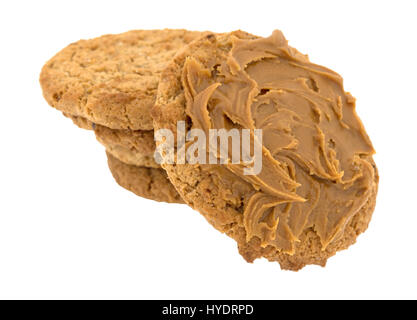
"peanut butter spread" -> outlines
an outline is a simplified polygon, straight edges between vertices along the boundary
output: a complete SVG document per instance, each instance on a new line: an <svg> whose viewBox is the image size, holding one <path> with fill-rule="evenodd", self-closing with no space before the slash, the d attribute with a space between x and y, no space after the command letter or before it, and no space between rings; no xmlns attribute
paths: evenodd
<svg viewBox="0 0 417 320"><path fill-rule="evenodd" d="M246 199L243 214L243 223L248 241L255 236L259 238L263 247L272 246L288 254L294 253L294 243L306 228L313 228L320 238L323 250L343 233L345 226L367 201L371 194L374 178L374 170L369 159L375 151L355 110L355 99L343 89L343 80L338 74L324 67L311 63L307 57L288 45L286 40L280 31L275 31L269 38L240 39L234 36L230 50L225 50L222 55L215 55L203 65L191 56L186 61L183 69L182 82L186 99L186 113L191 119L192 127L202 129L206 132L210 129L262 129L262 171L256 175L243 175L244 164L228 164L215 170L222 170L223 179L234 179L232 193L245 195Z"/></svg>

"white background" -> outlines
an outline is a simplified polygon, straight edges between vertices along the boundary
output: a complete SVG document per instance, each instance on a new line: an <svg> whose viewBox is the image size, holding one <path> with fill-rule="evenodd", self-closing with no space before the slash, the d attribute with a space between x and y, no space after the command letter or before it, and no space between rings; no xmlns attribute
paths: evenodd
<svg viewBox="0 0 417 320"><path fill-rule="evenodd" d="M290 299L295 298L417 298L416 257L417 196L416 135L417 124L416 11L413 1L195 1L153 1L2 1L0 7L0 73L1 103L0 130L0 298L178 298ZM345 89L357 97L357 110L377 150L376 160L381 178L376 211L368 231L360 236L356 245L330 259L326 268L309 266L297 273L280 270L279 265L262 259L248 265L239 255L234 241L216 231L196 212L184 205L170 205L142 199L123 189L114 182L107 167L104 150L95 140L93 133L80 130L43 100L38 80L42 65L59 50L75 40L135 29L167 28L221 31L239 29L267 37L275 27L283 31L291 45L308 54L313 62L324 65L340 73L345 78Z"/></svg>

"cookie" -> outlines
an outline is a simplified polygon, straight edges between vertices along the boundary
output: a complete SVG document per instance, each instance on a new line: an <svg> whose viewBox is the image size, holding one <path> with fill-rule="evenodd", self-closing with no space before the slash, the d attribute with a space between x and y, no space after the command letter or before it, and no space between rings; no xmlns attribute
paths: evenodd
<svg viewBox="0 0 417 320"><path fill-rule="evenodd" d="M113 176L117 183L122 187L141 197L161 202L176 203L183 203L181 198L169 181L164 169L151 168L129 165L122 162L107 152L108 165Z"/></svg>
<svg viewBox="0 0 417 320"><path fill-rule="evenodd" d="M218 163L204 164L163 164L171 181L185 202L200 212L214 227L237 241L240 253L249 262L261 257L278 262L283 269L298 270L308 264L325 265L328 258L355 242L358 235L366 230L374 209L378 183L378 173L372 157L375 151L355 110L355 99L343 90L343 80L338 74L324 67L311 63L307 57L288 45L281 32L275 31L269 38L262 38L238 31L232 33L208 35L191 43L178 54L162 73L153 113L155 130L168 129L177 134L178 121L184 121L188 130L195 129L209 137L210 130L235 129L241 142L241 153L251 157L232 163L230 151L221 159L218 151L211 150L211 145L199 151L207 163L212 156ZM186 148L193 147L194 141L187 141ZM245 145L243 139L245 131L248 139ZM261 162L261 170L256 166ZM256 130L262 130L259 136ZM226 158L226 164L220 163Z"/></svg>
<svg viewBox="0 0 417 320"><path fill-rule="evenodd" d="M82 117L70 115L64 113L64 115L72 120L75 125L82 129L93 130L98 141L105 147L107 152L108 152L121 161L127 164L138 166L143 166L147 167L160 168L160 165L155 162L154 157L155 146L153 130L148 131L138 130L134 131L130 130L123 130L111 129L91 122Z"/></svg>
<svg viewBox="0 0 417 320"><path fill-rule="evenodd" d="M154 137L154 130L146 131L138 130L134 131L128 130L117 130L98 125L96 125L94 129L97 140L104 146L108 152L121 161L127 164L156 168L161 168L160 165L155 162L154 157L155 146Z"/></svg>
<svg viewBox="0 0 417 320"><path fill-rule="evenodd" d="M67 117L73 120L74 124L83 129L94 130L97 139L106 149L109 167L116 181L124 188L140 196L153 200L165 202L183 203L167 178L166 174L159 164L155 163L154 156L155 144L153 140L153 131L139 131L117 130L94 124L83 118L64 114Z"/></svg>
<svg viewBox="0 0 417 320"><path fill-rule="evenodd" d="M82 129L89 130L93 130L95 126L96 125L92 122L80 116L75 116L70 114L64 113L63 114L64 116L72 120L75 125Z"/></svg>
<svg viewBox="0 0 417 320"><path fill-rule="evenodd" d="M160 165L155 162L153 155L143 155L139 153L134 153L133 154L131 150L127 150L122 147L117 147L107 146L106 149L107 152L122 162L126 163L126 164L135 166L162 169Z"/></svg>
<svg viewBox="0 0 417 320"><path fill-rule="evenodd" d="M113 176L119 185L139 196L157 201L179 203L183 203L167 178L166 174L159 164L156 163L153 156L155 145L153 139L153 131L133 131L128 134L127 130L116 130L94 124L83 118L64 114L67 117L73 120L74 124L83 129L92 130L96 133L97 140L106 148L108 159L108 164ZM131 144L131 148L127 147Z"/></svg>
<svg viewBox="0 0 417 320"><path fill-rule="evenodd" d="M70 45L62 50L46 63L41 72L40 81L45 99L53 107L67 114L77 117L81 117L91 122L114 129L153 130L150 110L154 103L160 73L177 51L192 40L198 38L202 33L183 30L166 30L136 30L114 35L107 35L88 40L81 40Z"/></svg>

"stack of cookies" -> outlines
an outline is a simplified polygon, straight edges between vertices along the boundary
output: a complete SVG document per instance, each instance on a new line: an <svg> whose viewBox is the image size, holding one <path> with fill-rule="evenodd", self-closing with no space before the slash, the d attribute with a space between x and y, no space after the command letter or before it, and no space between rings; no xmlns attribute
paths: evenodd
<svg viewBox="0 0 417 320"><path fill-rule="evenodd" d="M342 79L338 74L324 67L311 63L307 57L288 45L281 32L276 31L266 39L240 31L221 34L180 30L138 30L73 43L54 56L42 69L40 80L45 100L81 128L93 130L98 140L106 149L109 167L116 181L123 187L144 198L173 203L186 203L202 214L212 226L236 240L241 254L249 263L260 257L279 262L282 269L297 270L308 264L324 265L329 257L353 244L359 234L366 230L374 209L378 183L378 173L372 158L374 149L355 110L355 99L344 91ZM176 135L178 123L185 123L187 130L197 129L209 136L209 130L263 131L261 140L250 134L252 146L261 145L261 170L255 174L246 174L247 164L225 161L217 163L163 163L161 167L154 159L155 147L154 130L168 129ZM219 157L217 152L209 156ZM186 147L193 142L187 140Z"/></svg>
<svg viewBox="0 0 417 320"><path fill-rule="evenodd" d="M50 105L59 110L67 117L71 118L78 127L94 131L97 139L106 149L109 167L116 181L123 187L142 197L159 201L178 203L183 202L169 181L165 172L154 160L155 146L151 110L155 102L159 77L166 64L172 59L176 52L188 43L199 37L202 33L183 30L135 30L117 35L107 35L89 40L82 40L72 44L62 50L47 63L42 70L40 80L45 98Z"/></svg>

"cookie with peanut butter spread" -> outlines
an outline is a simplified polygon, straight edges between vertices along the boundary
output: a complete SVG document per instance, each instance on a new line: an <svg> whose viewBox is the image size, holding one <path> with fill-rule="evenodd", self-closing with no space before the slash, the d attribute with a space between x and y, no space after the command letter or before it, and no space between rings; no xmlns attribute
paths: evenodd
<svg viewBox="0 0 417 320"><path fill-rule="evenodd" d="M40 75L40 81L45 99L53 107L67 114L114 129L149 130L153 129L150 110L154 103L160 73L176 52L186 44L200 36L203 33L184 30L166 30L135 30L120 34L103 36L88 40L81 40L66 47L45 64Z"/></svg>
<svg viewBox="0 0 417 320"><path fill-rule="evenodd" d="M161 202L176 203L183 203L183 201L173 186L169 181L166 172L161 168L152 168L130 165L122 162L107 152L108 164L110 170L117 183L122 187L141 197Z"/></svg>
<svg viewBox="0 0 417 320"><path fill-rule="evenodd" d="M185 202L200 212L213 226L236 240L241 254L249 262L261 257L279 262L283 269L297 270L308 264L325 265L328 258L355 242L358 235L366 230L374 209L378 183L377 169L372 159L374 149L355 110L355 99L343 89L343 80L338 74L324 67L311 63L307 57L288 45L281 31L276 31L268 38L257 37L241 31L224 34L210 34L189 44L185 49L178 53L161 75L156 103L153 112L155 130L170 129L175 135L179 121L185 121L188 130L199 129L209 138L212 129L236 130L243 136L244 129L250 132L250 149L260 145L262 152L253 160L262 163L261 170L255 174L246 174L245 169L251 169L247 162L231 162L230 152L222 163L217 151L213 153L208 146L204 152L208 163L210 157L219 158L217 164L163 164L171 181ZM262 130L261 137L255 135L255 129ZM188 141L185 148L190 147L195 141Z"/></svg>

